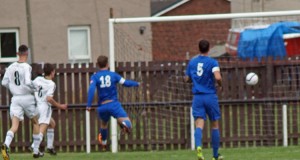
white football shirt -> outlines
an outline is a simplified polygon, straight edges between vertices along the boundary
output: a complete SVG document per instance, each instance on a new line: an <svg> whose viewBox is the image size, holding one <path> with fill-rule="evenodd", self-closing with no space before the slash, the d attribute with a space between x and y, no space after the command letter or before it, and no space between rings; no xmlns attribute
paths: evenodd
<svg viewBox="0 0 300 160"><path fill-rule="evenodd" d="M31 77L31 73L32 69L30 65L26 63L14 62L6 69L2 82L2 85L8 88L12 94L13 95L25 95L32 94L33 92Z"/></svg>
<svg viewBox="0 0 300 160"><path fill-rule="evenodd" d="M44 77L38 76L33 82L34 85L36 89L35 96L37 102L40 103L47 102L47 96L49 96L53 97L54 92L56 88L56 87L55 83L51 80L45 79Z"/></svg>

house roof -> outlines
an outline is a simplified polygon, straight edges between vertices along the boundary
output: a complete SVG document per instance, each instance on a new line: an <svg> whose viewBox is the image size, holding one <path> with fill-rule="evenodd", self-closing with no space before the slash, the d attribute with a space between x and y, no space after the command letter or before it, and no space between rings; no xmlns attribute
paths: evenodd
<svg viewBox="0 0 300 160"><path fill-rule="evenodd" d="M151 0L151 16L156 17L160 16L180 6L184 4L189 1L191 0ZM225 1L231 2L231 0L227 0Z"/></svg>
<svg viewBox="0 0 300 160"><path fill-rule="evenodd" d="M157 17L162 15L176 8L189 1L191 0L151 0L151 14L153 17Z"/></svg>

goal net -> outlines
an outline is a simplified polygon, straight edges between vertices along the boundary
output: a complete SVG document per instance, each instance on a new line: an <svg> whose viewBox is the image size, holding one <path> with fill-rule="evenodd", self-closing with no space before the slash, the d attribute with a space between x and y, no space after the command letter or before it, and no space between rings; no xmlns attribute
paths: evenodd
<svg viewBox="0 0 300 160"><path fill-rule="evenodd" d="M298 72L300 68L298 57L300 53L300 11L286 11L284 12L274 12L206 15L163 17L110 19L110 56L111 62L115 62L111 68L127 79L132 79L140 82L141 86L137 88L131 88L119 87L119 98L133 123L133 132L129 135L119 135L116 150L149 150L182 149L193 148L194 143L193 136L193 120L190 113L192 97L191 90L192 84L185 83L183 79L188 61L199 53L198 48L198 42L202 39L207 39L211 45L209 56L216 58L220 64L223 81L223 91L218 93L222 115L220 124L221 136L221 147L279 146L289 144L298 144L299 140L296 136L300 133L299 125L300 121L300 109L298 100L300 80ZM208 120L203 131L203 147L210 147L210 128ZM259 78L258 84L250 86L245 83L245 77L250 72L255 72Z"/></svg>

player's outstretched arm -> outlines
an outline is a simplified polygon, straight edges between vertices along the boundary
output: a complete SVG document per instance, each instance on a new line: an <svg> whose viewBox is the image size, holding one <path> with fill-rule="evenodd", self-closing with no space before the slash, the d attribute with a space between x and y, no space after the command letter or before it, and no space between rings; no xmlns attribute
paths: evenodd
<svg viewBox="0 0 300 160"><path fill-rule="evenodd" d="M60 109L64 109L63 110L67 109L67 104L61 104L57 102L57 101L53 99L54 98L50 96L46 96L48 97L46 98L49 103L54 106Z"/></svg>
<svg viewBox="0 0 300 160"><path fill-rule="evenodd" d="M126 87L136 87L140 85L140 83L136 81L131 80L127 80L123 78L118 82L121 84Z"/></svg>

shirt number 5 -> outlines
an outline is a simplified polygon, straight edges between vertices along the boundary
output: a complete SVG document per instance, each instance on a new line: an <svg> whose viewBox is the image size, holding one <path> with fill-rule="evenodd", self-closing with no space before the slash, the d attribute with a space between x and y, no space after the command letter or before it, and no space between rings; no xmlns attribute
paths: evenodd
<svg viewBox="0 0 300 160"><path fill-rule="evenodd" d="M202 76L203 72L203 63L198 63L197 68L197 74L198 76Z"/></svg>

